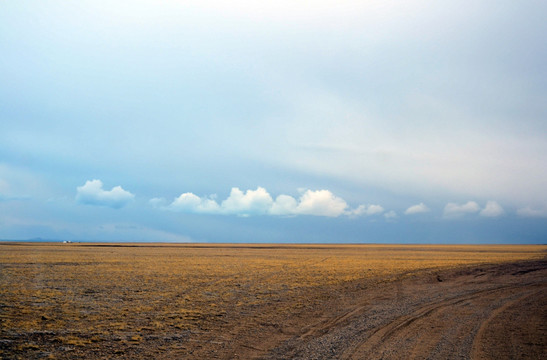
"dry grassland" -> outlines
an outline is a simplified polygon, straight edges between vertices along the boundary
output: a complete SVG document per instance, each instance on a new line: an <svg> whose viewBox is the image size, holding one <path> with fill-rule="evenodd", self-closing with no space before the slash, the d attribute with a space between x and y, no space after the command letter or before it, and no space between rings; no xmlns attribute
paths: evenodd
<svg viewBox="0 0 547 360"><path fill-rule="evenodd" d="M544 258L547 246L450 246L386 245L258 245L142 244L58 244L0 243L0 358L97 358L117 356L138 357L155 356L206 357L237 355L229 352L230 342L250 337L249 332L258 332L269 326L278 327L284 320L310 310L347 284L364 279L369 283L389 281L415 273L471 265ZM261 346L246 344L250 348Z"/></svg>

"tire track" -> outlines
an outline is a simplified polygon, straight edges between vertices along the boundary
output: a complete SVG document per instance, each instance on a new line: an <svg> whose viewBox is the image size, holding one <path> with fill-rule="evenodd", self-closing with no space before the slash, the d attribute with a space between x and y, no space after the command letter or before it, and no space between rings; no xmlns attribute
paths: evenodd
<svg viewBox="0 0 547 360"><path fill-rule="evenodd" d="M490 340L499 338L500 326L505 329L515 321L517 327L528 328L528 321L535 316L540 331L532 332L527 328L526 337L531 333L533 346L528 345L529 338L521 337L513 340L524 352L535 353L546 351L545 340L540 334L547 328L541 320L547 312L547 267L544 261L533 263L493 266L482 270L478 277L475 270L446 271L442 275L442 284L438 284L439 274L431 274L378 287L368 287L350 306L346 305L342 313L329 317L334 311L326 312L320 321L308 327L276 349L272 349L263 359L292 358L297 359L474 359L477 341L494 318L497 325L494 334L489 328L488 346L481 349L488 354L496 352L492 345L499 344ZM511 309L511 315L498 320L499 314L505 314L506 309ZM527 313L515 320L515 313ZM523 311L526 306L536 310ZM336 305L329 308L335 311Z"/></svg>
<svg viewBox="0 0 547 360"><path fill-rule="evenodd" d="M313 326L308 329L304 334L300 335L300 339L304 340L304 339L312 337L316 337L324 334L334 327L341 325L348 320L356 315L365 311L366 307L365 305L361 305L351 311L345 312L341 315L334 318Z"/></svg>
<svg viewBox="0 0 547 360"><path fill-rule="evenodd" d="M489 338L500 323L505 324L510 323L511 316L518 312L518 316L526 318L527 321L523 323L513 322L512 327L504 326L505 333L509 333L513 336L522 328L545 337L545 323L546 319L545 315L547 312L545 308L538 311L530 310L529 303L540 302L545 303L547 296L547 287L543 286L536 290L525 294L505 304L492 312L488 318L483 322L477 332L471 347L471 358L476 359L499 358L501 353L514 358L518 357L520 352L512 347L511 356L506 346L502 346L509 341L507 334L497 334L498 338L504 338L505 342L500 348L498 340ZM529 345L538 345L526 342L530 358L544 358L547 353L547 347L542 349L538 347L535 349ZM532 354L536 349L543 354L533 356ZM538 323L543 325L543 329L537 327ZM526 313L531 311L535 313L531 315ZM538 318L534 325L534 317ZM543 335L539 334L543 331Z"/></svg>
<svg viewBox="0 0 547 360"><path fill-rule="evenodd" d="M367 339L359 344L348 353L343 353L341 359L370 358L374 358L376 355L381 357L381 347L389 347L392 342L400 341L400 339L408 339L408 336L402 336L400 332L408 332L410 326L418 322L430 321L429 317L434 316L438 312L463 304L471 300L475 300L501 291L506 291L521 288L526 285L513 285L511 286L503 286L492 289L481 290L463 295L459 295L450 299L436 302L423 306L413 312L409 315L402 316L382 327L375 329Z"/></svg>

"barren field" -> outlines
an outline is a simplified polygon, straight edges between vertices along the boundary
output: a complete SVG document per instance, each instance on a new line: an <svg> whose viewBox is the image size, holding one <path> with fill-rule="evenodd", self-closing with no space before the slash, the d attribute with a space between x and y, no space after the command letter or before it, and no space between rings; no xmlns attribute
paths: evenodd
<svg viewBox="0 0 547 360"><path fill-rule="evenodd" d="M547 246L317 245L87 244L0 243L0 359L77 358L97 359L102 358L261 359L396 359L405 358L460 359L547 358Z"/></svg>

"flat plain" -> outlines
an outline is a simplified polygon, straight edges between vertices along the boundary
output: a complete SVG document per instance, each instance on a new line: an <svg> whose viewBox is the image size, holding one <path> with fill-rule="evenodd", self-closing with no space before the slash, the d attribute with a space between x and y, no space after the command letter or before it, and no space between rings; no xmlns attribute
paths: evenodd
<svg viewBox="0 0 547 360"><path fill-rule="evenodd" d="M104 358L271 359L478 358L547 358L547 245L312 245L228 244L118 244L0 243L0 359L78 358L99 359Z"/></svg>

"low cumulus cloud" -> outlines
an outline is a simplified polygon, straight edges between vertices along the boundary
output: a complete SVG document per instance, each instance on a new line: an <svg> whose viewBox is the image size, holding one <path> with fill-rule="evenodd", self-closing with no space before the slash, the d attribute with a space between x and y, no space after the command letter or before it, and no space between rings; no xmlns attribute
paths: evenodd
<svg viewBox="0 0 547 360"><path fill-rule="evenodd" d="M469 201L466 203L461 205L456 203L450 203L446 204L443 215L446 217L458 217L462 216L466 214L478 213L481 209L479 205L474 201Z"/></svg>
<svg viewBox="0 0 547 360"><path fill-rule="evenodd" d="M110 208L118 209L126 205L130 202L133 201L135 196L131 193L125 190L120 186L116 186L109 190L104 190L102 181L96 179L94 180L89 180L82 186L77 187L76 201L81 204L103 206L112 207Z"/></svg>
<svg viewBox="0 0 547 360"><path fill-rule="evenodd" d="M296 214L312 215L321 216L336 217L344 214L348 206L345 200L336 196L327 190L318 190L316 191L308 190L300 197L300 201L296 209Z"/></svg>
<svg viewBox="0 0 547 360"><path fill-rule="evenodd" d="M485 208L480 212L480 215L486 217L497 217L503 215L505 212L503 208L495 201L487 201Z"/></svg>
<svg viewBox="0 0 547 360"><path fill-rule="evenodd" d="M192 193L184 193L177 197L170 206L171 208L176 210L185 212L206 213L214 213L219 212L220 207L215 200L205 198L201 198Z"/></svg>
<svg viewBox="0 0 547 360"><path fill-rule="evenodd" d="M469 201L465 204L449 203L445 206L444 211L444 217L449 218L460 217L466 214L473 214L478 213L484 217L497 217L503 215L505 212L501 205L495 201L490 200L486 203L485 207L481 209L481 207L474 201Z"/></svg>
<svg viewBox="0 0 547 360"><path fill-rule="evenodd" d="M517 214L520 216L524 217L545 218L547 218L547 210L543 209L536 209L529 206L523 208L521 208L517 210Z"/></svg>
<svg viewBox="0 0 547 360"><path fill-rule="evenodd" d="M237 188L232 188L229 197L221 202L221 209L224 213L231 214L252 215L256 214L259 215L266 214L273 204L273 200L269 193L263 187L259 187L255 190L248 190L244 192ZM211 206L213 205L211 202L217 203L212 200L209 200Z"/></svg>
<svg viewBox="0 0 547 360"><path fill-rule="evenodd" d="M269 210L269 214L276 215L288 215L296 213L296 208L298 207L298 203L296 199L291 196L282 194L278 196L273 204Z"/></svg>
<svg viewBox="0 0 547 360"><path fill-rule="evenodd" d="M229 196L219 204L213 197L200 197L192 193L183 193L172 202L166 209L191 213L235 215L241 216L262 215L292 216L301 215L336 217L343 215L370 215L382 213L384 209L378 205L361 205L355 209L351 209L345 200L335 195L330 190L303 190L298 200L291 196L282 194L273 199L266 189L259 187L255 190L249 190L243 191L234 186L231 191ZM152 199L150 203L157 204L158 200Z"/></svg>
<svg viewBox="0 0 547 360"><path fill-rule="evenodd" d="M364 215L369 216L383 213L385 210L382 206L378 205L360 205L350 213L353 215L360 216L360 215Z"/></svg>
<svg viewBox="0 0 547 360"><path fill-rule="evenodd" d="M392 210L385 213L384 216L386 219L387 220L393 220L397 218L398 218L398 214L394 211Z"/></svg>
<svg viewBox="0 0 547 360"><path fill-rule="evenodd" d="M429 212L431 210L423 203L419 203L421 204L413 205L406 209L404 213L407 215L411 215L416 214Z"/></svg>

